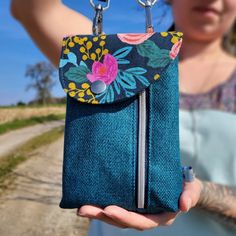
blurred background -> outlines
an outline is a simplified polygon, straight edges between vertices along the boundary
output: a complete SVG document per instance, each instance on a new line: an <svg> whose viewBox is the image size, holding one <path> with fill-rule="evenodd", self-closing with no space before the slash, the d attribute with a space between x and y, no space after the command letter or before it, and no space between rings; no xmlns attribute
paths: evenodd
<svg viewBox="0 0 236 236"><path fill-rule="evenodd" d="M50 64L33 42L25 30L10 14L10 0L0 1L0 42L1 46L0 67L0 167L0 236L27 235L86 235L89 220L77 217L74 210L63 210L58 207L61 195L61 175L63 151L63 140L65 109L65 94L60 85L57 69ZM121 32L144 32L145 20L144 10L134 1L125 1L125 4L121 4L117 1L112 1L110 9L104 13L104 30L107 34ZM154 6L153 13L155 31L166 31L172 24L172 9L161 0ZM64 4L82 13L92 20L94 13L88 1L64 0ZM236 28L230 41L226 42L229 48L236 38Z"/></svg>

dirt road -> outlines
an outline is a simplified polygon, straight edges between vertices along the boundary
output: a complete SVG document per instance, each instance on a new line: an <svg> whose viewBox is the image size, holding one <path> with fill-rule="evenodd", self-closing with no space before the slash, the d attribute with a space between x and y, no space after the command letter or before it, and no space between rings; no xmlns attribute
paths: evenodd
<svg viewBox="0 0 236 236"><path fill-rule="evenodd" d="M56 142L36 151L35 156L31 158L17 167L13 174L15 178L14 182L6 192L0 196L0 235L4 236L83 236L87 235L88 220L87 218L77 217L74 210L62 209L58 207L61 195L61 173L63 149L63 137Z"/></svg>
<svg viewBox="0 0 236 236"><path fill-rule="evenodd" d="M28 127L17 130L12 131L2 135L0 135L0 157L7 154L27 141L31 139L36 136L37 136L54 128L57 127L64 125L64 120L60 120L58 121L53 121Z"/></svg>

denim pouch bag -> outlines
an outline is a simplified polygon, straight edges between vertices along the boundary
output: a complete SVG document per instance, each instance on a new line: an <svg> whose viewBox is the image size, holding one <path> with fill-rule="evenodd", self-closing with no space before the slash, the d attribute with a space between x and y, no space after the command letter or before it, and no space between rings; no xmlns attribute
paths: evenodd
<svg viewBox="0 0 236 236"><path fill-rule="evenodd" d="M179 211L179 198L182 192L183 180L179 146L179 103L178 80L178 55L182 40L182 32L160 32L120 34L80 35L67 36L63 38L59 69L60 82L67 95L67 102L64 141L64 148L62 198L60 204L60 208L79 208L84 205L95 205L103 208L109 205L116 205L131 211L154 214L167 211L174 212Z"/></svg>

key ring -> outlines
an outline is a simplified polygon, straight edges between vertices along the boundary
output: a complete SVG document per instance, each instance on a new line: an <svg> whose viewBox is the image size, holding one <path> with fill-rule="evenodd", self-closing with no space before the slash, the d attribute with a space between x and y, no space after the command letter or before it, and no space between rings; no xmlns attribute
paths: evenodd
<svg viewBox="0 0 236 236"><path fill-rule="evenodd" d="M137 0L138 2L141 6L146 7L148 4L148 6L152 6L159 0L146 0L145 2L141 0Z"/></svg>
<svg viewBox="0 0 236 236"><path fill-rule="evenodd" d="M90 0L90 3L95 10L97 6L100 5L101 5L103 11L107 10L110 6L110 0L98 0L98 1L106 3L106 6L102 6L101 4L96 4L95 5L94 0Z"/></svg>

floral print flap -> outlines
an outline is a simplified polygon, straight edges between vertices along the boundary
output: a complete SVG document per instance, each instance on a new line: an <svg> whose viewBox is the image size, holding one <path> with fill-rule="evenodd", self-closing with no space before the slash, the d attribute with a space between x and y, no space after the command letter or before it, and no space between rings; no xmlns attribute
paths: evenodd
<svg viewBox="0 0 236 236"><path fill-rule="evenodd" d="M146 33L114 34L94 36L95 35L77 35L64 37L59 65L59 75L61 84L64 90L69 96L74 98L79 101L94 104L101 104L117 102L133 96L145 89L151 84L160 79L162 73L177 56L182 42L182 32L174 32Z"/></svg>

